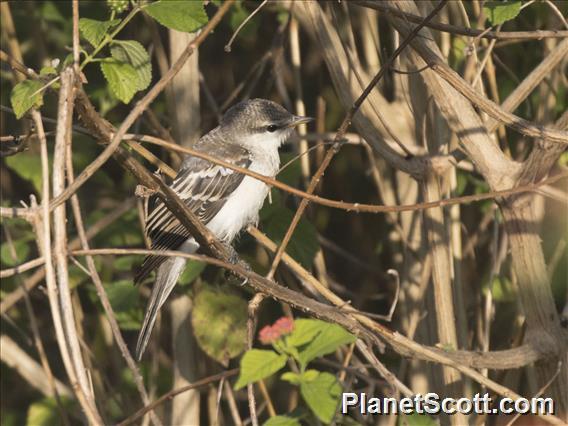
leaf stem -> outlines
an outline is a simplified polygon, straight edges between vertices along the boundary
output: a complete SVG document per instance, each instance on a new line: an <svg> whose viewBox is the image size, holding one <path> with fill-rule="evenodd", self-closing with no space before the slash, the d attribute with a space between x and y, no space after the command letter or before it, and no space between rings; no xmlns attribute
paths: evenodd
<svg viewBox="0 0 568 426"><path fill-rule="evenodd" d="M139 6L135 6L129 13L111 33L104 36L104 38L94 50L91 54L87 56L81 65L80 69L83 70L86 65L90 63L95 61L94 57L107 45L114 40L116 36L141 9ZM111 13L111 20L113 15Z"/></svg>

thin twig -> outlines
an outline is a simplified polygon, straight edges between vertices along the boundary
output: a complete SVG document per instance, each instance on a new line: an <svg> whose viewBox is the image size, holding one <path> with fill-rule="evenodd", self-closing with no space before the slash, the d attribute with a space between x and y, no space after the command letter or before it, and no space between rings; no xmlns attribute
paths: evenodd
<svg viewBox="0 0 568 426"><path fill-rule="evenodd" d="M66 341L70 352L70 356L78 383L87 400L88 408L92 413L86 413L99 423L101 422L100 415L97 411L94 396L83 360L78 338L69 282L67 255L67 234L66 227L67 221L65 204L57 207L53 212L54 228L54 251L56 266L59 302ZM73 68L66 68L61 75L61 87L59 95L58 112L58 120L56 132L52 178L53 182L53 194L56 198L65 189L65 161L67 150L66 145L71 139L72 116L74 97L73 89L75 77Z"/></svg>
<svg viewBox="0 0 568 426"><path fill-rule="evenodd" d="M233 4L235 0L227 0L220 8L198 35L186 48L175 63L170 69L135 106L122 123L103 152L80 173L76 178L73 184L68 187L52 201L54 205L59 205L67 199L81 187L114 153L128 130L153 100L157 97L182 67L186 61L203 42L211 32L219 23L221 19Z"/></svg>
<svg viewBox="0 0 568 426"><path fill-rule="evenodd" d="M253 346L254 336L256 325L256 318L259 307L265 297L265 295L261 293L257 293L249 302L247 312L248 312L247 319L247 349L250 350ZM254 392L254 383L249 383L247 386L247 396L251 422L253 426L258 426L258 420L256 408L256 402Z"/></svg>
<svg viewBox="0 0 568 426"><path fill-rule="evenodd" d="M95 424L100 423L95 415L93 415L88 401L82 390L78 385L74 370L70 357L65 337L58 299L58 290L56 282L55 272L52 261L51 238L49 204L49 169L47 143L40 113L34 109L31 114L36 126L40 147L42 170L42 207L41 214L33 215L33 222L38 234L38 248L46 260L46 280L49 303L57 340L63 362L71 384L80 403L91 422Z"/></svg>
<svg viewBox="0 0 568 426"><path fill-rule="evenodd" d="M517 31L503 32L496 32L483 30L461 27L444 23L430 22L425 26L441 31L473 37L482 36L482 38L512 40L516 39L527 40L540 40L546 38L564 38L568 37L568 31L550 30ZM376 1L366 0L354 0L350 2L358 6L367 7L405 19L411 22L417 23L421 22L422 17L404 12Z"/></svg>
<svg viewBox="0 0 568 426"><path fill-rule="evenodd" d="M424 26L428 22L443 8L445 2L441 1L433 10L405 39L381 68L362 93L354 103L341 124L335 138L333 146L329 148L322 162L313 177L307 190L307 194L312 194L332 159L339 150L341 145L339 141L343 138L354 116L371 91L380 80L388 68L394 63L394 59L400 54ZM309 202L307 198L303 198L291 222L279 248L276 253L267 277L272 278L285 250L300 219Z"/></svg>
<svg viewBox="0 0 568 426"><path fill-rule="evenodd" d="M231 52L231 46L234 40L243 27L254 17L267 2L269 0L264 0L253 12L249 14L237 28L227 44L226 44L224 48L225 52Z"/></svg>
<svg viewBox="0 0 568 426"><path fill-rule="evenodd" d="M104 310L116 343L126 363L132 374L133 379L142 401L144 405L148 405L150 402L140 371L136 363L132 357L124 340L117 321L116 316L97 270L92 256L86 256L86 261L89 275L94 283L96 291ZM71 203L75 224L82 249L89 250L89 244L83 221L80 204L77 194L73 194L71 198ZM69 151L67 154L67 177L69 184L73 184L74 178L73 167L71 155L71 145L69 145ZM152 410L150 417L153 423L158 426L162 424L156 413Z"/></svg>
<svg viewBox="0 0 568 426"><path fill-rule="evenodd" d="M144 407L129 417L118 424L117 426L125 426L133 423L145 414L165 402L180 394L209 384L214 382L234 376L239 372L239 368L235 368L197 381L191 384L178 389L175 389L165 394L147 406Z"/></svg>

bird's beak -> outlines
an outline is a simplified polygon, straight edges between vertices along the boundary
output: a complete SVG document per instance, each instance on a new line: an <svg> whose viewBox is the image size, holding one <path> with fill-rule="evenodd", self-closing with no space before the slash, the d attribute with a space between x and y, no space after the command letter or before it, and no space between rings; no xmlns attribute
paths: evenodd
<svg viewBox="0 0 568 426"><path fill-rule="evenodd" d="M294 116L293 120L285 127L295 127L301 124L310 122L314 120L314 118L305 116Z"/></svg>

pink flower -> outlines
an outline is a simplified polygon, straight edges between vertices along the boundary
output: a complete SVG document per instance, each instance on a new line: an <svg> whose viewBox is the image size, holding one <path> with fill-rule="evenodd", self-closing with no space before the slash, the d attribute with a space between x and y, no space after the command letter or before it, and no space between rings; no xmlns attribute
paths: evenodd
<svg viewBox="0 0 568 426"><path fill-rule="evenodd" d="M294 322L292 318L284 316L279 319L274 323L273 328L278 331L280 335L285 335L289 334L293 331L294 327Z"/></svg>
<svg viewBox="0 0 568 426"><path fill-rule="evenodd" d="M267 325L260 330L259 335L259 339L261 343L266 345L275 342L280 336L280 334L278 330L271 326Z"/></svg>

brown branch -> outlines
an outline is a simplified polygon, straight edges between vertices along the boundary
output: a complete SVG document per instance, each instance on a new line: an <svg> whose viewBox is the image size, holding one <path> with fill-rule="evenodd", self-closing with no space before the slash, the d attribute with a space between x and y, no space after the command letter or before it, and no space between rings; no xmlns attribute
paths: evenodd
<svg viewBox="0 0 568 426"><path fill-rule="evenodd" d="M183 147L152 136L142 135L125 135L125 139L131 139L150 143L197 157L257 179L267 184L320 205L351 212L370 213L387 213L420 210L457 204L463 204L508 196L518 193L535 191L541 186L553 183L568 177L568 173L561 173L536 184L479 194L457 197L429 202L398 206L389 206L359 203L351 203L329 199L308 193L285 184L280 181L232 164L220 159L190 148ZM0 208L0 213L6 212L6 216L11 215L11 208ZM425 156L424 161L430 161Z"/></svg>
<svg viewBox="0 0 568 426"><path fill-rule="evenodd" d="M8 335L2 334L0 337L0 359L9 367L20 374L23 379L38 391L42 393L47 397L54 397L53 391L55 390L58 395L70 398L73 394L72 390L58 379L48 376L37 362L13 341Z"/></svg>
<svg viewBox="0 0 568 426"><path fill-rule="evenodd" d="M131 355L121 333L116 316L97 270L94 260L92 256L86 256L86 260L88 271L95 287L96 291L104 310L116 343L120 352L132 374L133 379L142 401L144 405L148 405L150 401L144 383L142 376L138 367ZM86 250L90 249L87 236L85 229L78 197L76 193L71 196L71 203L75 224L82 249ZM69 144L66 159L67 177L69 184L73 184L74 178L71 144ZM150 414L150 418L155 425L161 426L162 423L153 410Z"/></svg>
<svg viewBox="0 0 568 426"><path fill-rule="evenodd" d="M88 372L84 364L80 347L70 289L67 258L67 220L65 204L61 204L53 211L54 231L54 253L57 277L59 304L66 341L75 375L82 392L86 397L88 405L83 407L89 417L93 416L91 421L102 422L100 415L97 410L91 383L87 376ZM71 140L71 132L74 96L73 90L75 75L72 68L66 68L61 74L61 88L59 93L58 112L58 118L56 132L52 176L54 197L58 196L65 189L65 160L67 153L67 145Z"/></svg>
<svg viewBox="0 0 568 426"><path fill-rule="evenodd" d="M421 345L381 325L375 323L365 316L345 313L334 307L318 302L280 285L257 274L241 264L233 264L227 261L198 255L190 255L182 252L170 251L158 251L135 249L99 249L86 251L74 251L73 254L118 254L119 252L131 254L157 254L165 256L174 256L201 260L210 264L226 268L246 279L249 286L259 292L318 318L338 324L359 337L379 344L377 336L383 337L397 352L403 355L438 363L452 367L497 393L515 400L522 397L507 388L485 377L472 368L463 365L451 358L452 352L446 352ZM539 416L554 424L563 424L554 415ZM203 225L198 222L195 227L204 229L204 233L210 233ZM170 209L171 199L166 199L165 203ZM224 254L221 258L228 259L228 253Z"/></svg>
<svg viewBox="0 0 568 426"><path fill-rule="evenodd" d="M144 407L129 417L118 424L117 426L125 426L133 423L148 412L155 409L156 407L180 394L196 388L204 386L214 382L234 376L240 371L236 368L224 372L213 375L195 382L191 384L168 392L150 404Z"/></svg>
<svg viewBox="0 0 568 426"><path fill-rule="evenodd" d="M23 64L12 57L2 50L0 50L0 61L3 61L9 64L11 68L26 76L28 78L34 79L38 78L38 76L33 69L28 68Z"/></svg>
<svg viewBox="0 0 568 426"><path fill-rule="evenodd" d="M271 178L232 164L220 159L190 148L182 147L176 144L148 135L126 134L123 139L151 143L175 151L201 158L224 167L252 177L272 186L320 205L350 212L371 213L388 213L421 210L458 204L464 204L503 197L521 193L537 191L541 186L554 183L568 177L568 173L561 173L535 184L524 185L509 189L499 190L481 194L470 195L428 202L397 206L389 206L359 203L351 203L329 199L308 193ZM90 134L105 141L115 128L109 123L100 117L95 119L93 115L99 116L93 108L88 114L86 119L92 126ZM6 207L0 207L0 216L8 218L29 218L35 214L34 210L30 208ZM136 146L136 151L153 163L156 159L151 153L140 146ZM78 93L78 105L85 111L87 96L81 89ZM167 165L159 162L160 167L171 177L175 177L176 173ZM423 161L428 162L436 158L423 157ZM49 208L54 209L56 204L54 202Z"/></svg>
<svg viewBox="0 0 568 426"><path fill-rule="evenodd" d="M538 138L557 143L568 144L568 132L555 129L536 124L515 115L506 111L500 106L488 99L478 93L453 70L439 58L419 49L420 52L433 70L471 102L481 109L484 112L514 130L526 136L533 138Z"/></svg>
<svg viewBox="0 0 568 426"><path fill-rule="evenodd" d="M501 105L501 108L505 111L512 112L520 105L545 77L549 76L551 71L563 61L568 54L568 38L560 43L540 62L538 66L533 69L513 91ZM494 131L500 123L491 117L486 123L486 127L490 133Z"/></svg>
<svg viewBox="0 0 568 426"><path fill-rule="evenodd" d="M5 296L0 303L0 315L2 315L18 302L25 296L25 293L31 290L42 281L46 273L45 268L33 274L24 284ZM127 200L108 214L104 216L87 229L86 236L89 241L113 223L124 214L129 211L135 205L133 198ZM74 238L69 245L69 249L77 249L81 246L78 238ZM19 268L17 267L4 270L8 271ZM35 210L30 211L35 212Z"/></svg>
<svg viewBox="0 0 568 426"><path fill-rule="evenodd" d="M57 341L60 351L64 366L76 396L83 409L90 421L96 424L99 419L97 415L92 413L92 410L87 398L78 384L67 346L58 300L58 290L56 282L55 272L52 261L51 237L49 203L49 169L47 143L40 113L34 109L31 114L36 126L40 147L42 170L42 209L36 214L30 215L29 219L36 230L38 250L46 260L46 280L48 297ZM34 197L31 202L35 202Z"/></svg>
<svg viewBox="0 0 568 426"><path fill-rule="evenodd" d="M339 309L315 301L300 293L287 289L283 293L279 291L275 295L265 289L264 284L269 283L269 288L284 288L277 284L251 271L247 271L245 278L250 279L260 279L263 284L261 288L262 293L282 302L287 303L305 312L310 312L319 317L345 326L346 322L342 318L353 316L362 326L380 330L380 335L399 353L405 356L412 356L423 360L432 361L433 359L420 351L416 353L407 349L405 344L411 340L373 321L324 286L289 255L284 254L283 261L304 284L308 284ZM543 358L544 354L529 343L514 349L484 353L465 351L448 351L434 347L420 346L431 352L467 367L497 369L512 369L522 367ZM75 256L100 255L159 255L167 257L181 257L202 262L229 270L242 276L240 266L223 260L204 255L187 253L169 250L163 251L144 249L116 248L100 248L85 250L72 250L67 254ZM272 252L276 251L277 245L253 227L248 231L258 241ZM351 330L355 333L360 333L361 325ZM330 312L334 312L338 315L330 317ZM326 307L324 311L319 310L320 306Z"/></svg>
<svg viewBox="0 0 568 426"><path fill-rule="evenodd" d="M182 67L186 61L203 42L211 32L219 23L221 19L231 6L234 0L227 0L219 9L207 24L203 28L199 34L186 48L175 63L170 69L148 92L136 105L134 109L127 116L111 139L109 144L99 156L85 168L72 184L62 193L52 201L52 205L56 206L64 202L84 184L113 154L119 146L121 141L128 130L136 120L167 85Z"/></svg>
<svg viewBox="0 0 568 426"><path fill-rule="evenodd" d="M384 64L354 103L352 107L348 112L340 126L336 135L332 146L328 150L318 169L312 178L306 193L311 195L316 188L320 180L332 159L339 150L341 146L340 142L343 138L353 118L366 98L383 76L386 71L393 64L395 60L424 26L428 22L444 7L446 1L440 1L430 14L417 26L413 30L397 48ZM300 219L309 202L307 198L303 198L290 224L279 248L276 253L267 277L272 278L285 250Z"/></svg>
<svg viewBox="0 0 568 426"><path fill-rule="evenodd" d="M265 299L265 295L262 293L256 293L249 302L247 308L247 349L250 350L253 348L254 336L257 320L257 313L261 303ZM251 422L253 426L258 426L258 420L256 406L256 401L254 391L254 383L249 383L247 386L247 398Z"/></svg>
<svg viewBox="0 0 568 426"><path fill-rule="evenodd" d="M43 257L38 257L40 258L33 259L29 261L11 268L0 270L0 278L5 278L22 273L34 268L44 265L45 261Z"/></svg>
<svg viewBox="0 0 568 426"><path fill-rule="evenodd" d="M425 26L437 30L466 36L500 40L539 40L547 38L564 38L568 37L568 31L552 30L513 31L489 31L489 29L481 30L442 23L434 22L430 22ZM379 1L363 0L353 0L349 3L362 7L370 8L391 15L411 21L409 22L419 23L423 18L420 16L404 12L396 8L390 7Z"/></svg>

